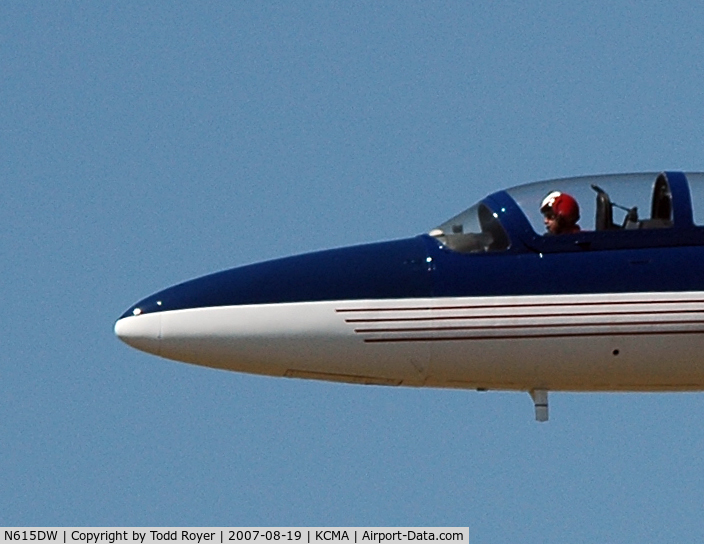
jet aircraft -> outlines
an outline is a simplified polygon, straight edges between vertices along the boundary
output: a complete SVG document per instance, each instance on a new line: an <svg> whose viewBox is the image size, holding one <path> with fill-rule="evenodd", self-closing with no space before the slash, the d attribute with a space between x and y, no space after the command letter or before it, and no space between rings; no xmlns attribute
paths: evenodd
<svg viewBox="0 0 704 544"><path fill-rule="evenodd" d="M429 232L410 238L321 251L225 270L169 287L134 304L115 322L115 334L128 345L157 356L198 365L255 374L373 385L528 391L534 401L536 420L548 420L548 391L704 391L704 173L665 172L568 178L528 184L496 192ZM551 191L565 191L579 202L581 231L551 236L545 229L539 203Z"/></svg>

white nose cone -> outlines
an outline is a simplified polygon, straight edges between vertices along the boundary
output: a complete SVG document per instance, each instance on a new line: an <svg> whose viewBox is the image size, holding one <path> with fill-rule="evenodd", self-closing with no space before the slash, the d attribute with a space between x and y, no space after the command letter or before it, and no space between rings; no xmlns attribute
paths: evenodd
<svg viewBox="0 0 704 544"><path fill-rule="evenodd" d="M159 355L160 351L161 323L161 312L153 313L125 317L118 320L115 324L114 330L116 335L125 343L135 348L152 354Z"/></svg>

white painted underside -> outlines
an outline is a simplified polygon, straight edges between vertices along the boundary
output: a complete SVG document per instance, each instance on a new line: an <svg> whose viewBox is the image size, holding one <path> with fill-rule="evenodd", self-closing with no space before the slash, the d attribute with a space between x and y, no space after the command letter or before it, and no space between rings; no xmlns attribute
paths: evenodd
<svg viewBox="0 0 704 544"><path fill-rule="evenodd" d="M336 301L221 307L162 312L123 318L115 327L119 336L136 347L164 357L195 364L257 374L320 379L355 383L442 387L526 390L539 389L585 391L704 390L704 292L620 294Z"/></svg>

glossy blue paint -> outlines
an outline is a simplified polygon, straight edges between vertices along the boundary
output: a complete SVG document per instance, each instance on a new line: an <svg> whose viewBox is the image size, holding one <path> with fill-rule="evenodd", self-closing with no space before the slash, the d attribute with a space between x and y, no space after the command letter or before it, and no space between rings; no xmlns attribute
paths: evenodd
<svg viewBox="0 0 704 544"><path fill-rule="evenodd" d="M688 230L694 228L691 196L687 180L685 174L681 172L665 172L669 184L672 195L673 209L673 215L675 226L678 230Z"/></svg>
<svg viewBox="0 0 704 544"><path fill-rule="evenodd" d="M683 291L704 291L704 229L693 225L690 193L685 174L670 171L666 174L672 196L673 227L629 230L584 231L574 234L547 236L535 232L521 209L507 192L501 190L482 201L500 221L512 242L505 251L459 253L447 248L436 238L426 235L400 240L329 250L270 261L215 273L165 289L133 305L122 317L142 313L202 307L313 301L440 297Z"/></svg>
<svg viewBox="0 0 704 544"><path fill-rule="evenodd" d="M279 259L227 270L191 280L166 289L144 299L127 310L121 317L132 316L136 307L142 313L202 307L330 300L427 297L431 295L430 270L433 264L427 262L427 246L422 236L412 238L329 250Z"/></svg>
<svg viewBox="0 0 704 544"><path fill-rule="evenodd" d="M600 251L583 250L560 253L503 253L463 254L447 250L438 243L430 253L435 265L433 276L433 295L439 297L602 293L704 291L704 247L647 248Z"/></svg>

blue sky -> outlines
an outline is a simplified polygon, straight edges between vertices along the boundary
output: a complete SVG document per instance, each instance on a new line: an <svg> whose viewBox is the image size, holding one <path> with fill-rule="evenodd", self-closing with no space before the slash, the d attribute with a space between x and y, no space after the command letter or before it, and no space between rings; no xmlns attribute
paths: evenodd
<svg viewBox="0 0 704 544"><path fill-rule="evenodd" d="M672 169L703 170L704 8L689 2L435 2L261 2L166 3L7 2L0 5L0 199L1 300L0 331L0 525L147 525L470 526L470 536L481 542L700 541L704 535L704 396L697 394L552 394L550 423L535 424L528 394L362 387L241 375L170 362L132 350L113 337L113 321L133 302L164 287L207 272L294 253L411 235L431 229L492 191L525 182L572 175Z"/></svg>

